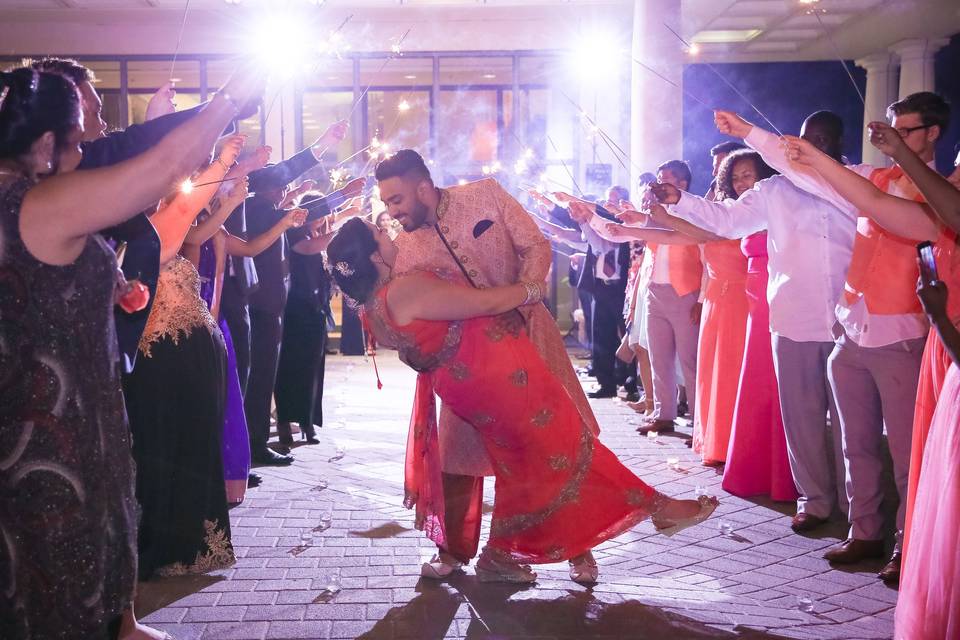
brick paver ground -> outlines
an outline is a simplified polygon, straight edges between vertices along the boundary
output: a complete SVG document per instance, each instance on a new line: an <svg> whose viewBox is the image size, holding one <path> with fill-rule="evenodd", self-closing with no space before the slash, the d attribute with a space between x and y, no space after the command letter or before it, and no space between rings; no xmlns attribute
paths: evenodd
<svg viewBox="0 0 960 640"><path fill-rule="evenodd" d="M843 537L845 527L838 523L812 536L796 536L789 528L791 506L744 500L722 492L718 471L700 465L680 434L666 434L655 440L636 436L636 415L618 401L593 401L602 429L601 439L647 482L672 495L692 498L698 486L720 497L722 503L712 520L668 539L655 534L649 521L596 549L601 581L592 590L569 581L565 565L539 565L539 582L531 588L478 583L471 569L444 584L418 579L419 565L434 549L412 526L412 513L402 508L402 462L415 376L389 353L377 357L385 388L377 391L372 366L362 358L333 357L328 360L325 425L319 446L297 446L292 467L259 469L266 481L230 513L238 562L233 568L202 577L169 579L141 584L137 610L147 623L170 632L178 639L391 638L644 639L782 638L855 640L892 637L896 593L875 578L880 562L843 570L832 569L821 556L824 549ZM325 590L331 576L338 576L343 589L332 598ZM668 469L667 456L680 458L679 470ZM485 495L489 514L492 497L492 480ZM329 529L320 523L329 514Z"/></svg>

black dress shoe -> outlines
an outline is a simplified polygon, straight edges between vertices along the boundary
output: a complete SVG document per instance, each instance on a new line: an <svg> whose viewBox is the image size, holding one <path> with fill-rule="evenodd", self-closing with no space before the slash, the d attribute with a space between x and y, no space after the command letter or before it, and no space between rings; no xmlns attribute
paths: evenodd
<svg viewBox="0 0 960 640"><path fill-rule="evenodd" d="M263 449L252 454L252 459L253 463L261 465L278 466L284 466L292 464L294 460L293 456L287 455L279 454L268 448L264 447Z"/></svg>
<svg viewBox="0 0 960 640"><path fill-rule="evenodd" d="M689 413L689 408L687 402L679 402L677 406L677 416L687 416Z"/></svg>
<svg viewBox="0 0 960 640"><path fill-rule="evenodd" d="M638 391L628 391L623 399L628 402L640 402L640 395Z"/></svg>
<svg viewBox="0 0 960 640"><path fill-rule="evenodd" d="M306 444L311 445L316 445L320 443L319 439L316 437L315 426L313 425L301 425L301 435L302 439L306 441Z"/></svg>
<svg viewBox="0 0 960 640"><path fill-rule="evenodd" d="M259 474L251 471L248 475L248 479L247 488L253 488L259 486L262 482L262 476Z"/></svg>
<svg viewBox="0 0 960 640"><path fill-rule="evenodd" d="M617 393L616 388L607 388L601 387L593 391L587 393L587 397L595 399L608 398L612 398L617 397Z"/></svg>

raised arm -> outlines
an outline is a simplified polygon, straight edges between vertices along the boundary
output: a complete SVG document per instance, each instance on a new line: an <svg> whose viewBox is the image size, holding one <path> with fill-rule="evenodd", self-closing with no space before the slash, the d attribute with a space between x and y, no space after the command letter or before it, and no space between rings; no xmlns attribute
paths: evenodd
<svg viewBox="0 0 960 640"><path fill-rule="evenodd" d="M306 218L306 211L302 209L292 209L285 212L284 216L267 231L249 240L244 240L236 236L229 235L226 244L227 253L232 256L253 257L260 254L280 238L280 237L288 228L301 226Z"/></svg>
<svg viewBox="0 0 960 640"><path fill-rule="evenodd" d="M651 186L652 192L660 203L668 206L667 211L673 215L722 238L735 239L742 238L767 228L770 207L777 206L770 194L775 187L770 178L755 184L753 188L745 192L736 200L729 199L721 202L710 201L678 189L668 184L656 184Z"/></svg>
<svg viewBox="0 0 960 640"><path fill-rule="evenodd" d="M191 190L178 192L168 205L161 207L150 219L157 231L161 241L161 250L160 265L165 264L176 256L186 239L198 245L211 236L222 223L222 220L213 225L207 236L199 241L194 237L190 237L194 222L199 214L207 205L223 184L223 180L239 154L243 144L243 136L233 136L225 142L217 159L198 175L193 182L195 186Z"/></svg>
<svg viewBox="0 0 960 640"><path fill-rule="evenodd" d="M941 222L960 234L960 189L931 168L905 144L899 134L891 126L884 122L873 122L868 125L870 132L870 142L885 154L893 158L914 183ZM953 172L956 176L960 168Z"/></svg>
<svg viewBox="0 0 960 640"><path fill-rule="evenodd" d="M790 157L794 162L812 167L843 197L855 207L891 233L916 241L935 241L939 236L940 229L929 206L885 193L868 180L844 167L805 140L794 136L784 136Z"/></svg>
<svg viewBox="0 0 960 640"><path fill-rule="evenodd" d="M485 316L499 315L522 305L528 298L527 286L521 282L504 286L479 289L413 274L396 279L387 291L387 306L392 318L400 325L408 324L416 319L443 321L453 321ZM532 286L542 287L541 283Z"/></svg>
<svg viewBox="0 0 960 640"><path fill-rule="evenodd" d="M28 191L21 208L20 227L24 243L38 259L51 264L66 264L75 260L84 247L87 235L119 223L151 206L172 190L203 162L223 128L237 112L236 102L247 98L255 84L249 71L239 75L198 114L174 129L155 146L142 154L110 167L60 174L44 180Z"/></svg>

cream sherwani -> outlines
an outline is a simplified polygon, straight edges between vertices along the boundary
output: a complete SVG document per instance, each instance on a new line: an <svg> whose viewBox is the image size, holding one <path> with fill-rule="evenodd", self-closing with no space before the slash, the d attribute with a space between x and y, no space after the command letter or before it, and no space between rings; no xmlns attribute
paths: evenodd
<svg viewBox="0 0 960 640"><path fill-rule="evenodd" d="M461 273L458 262L476 285L482 287L507 285L522 281L544 283L551 263L551 246L524 208L493 179L482 180L442 190L437 213L439 227L456 258L448 250L434 227L426 226L409 233L403 233L395 240L400 250L394 270L397 274L415 270L441 269ZM595 433L600 431L574 371L556 323L544 305L538 304L525 310L528 334L552 372L558 377ZM440 409L439 440L443 471L451 474L475 476L494 474L481 439L473 426L456 416L444 406Z"/></svg>

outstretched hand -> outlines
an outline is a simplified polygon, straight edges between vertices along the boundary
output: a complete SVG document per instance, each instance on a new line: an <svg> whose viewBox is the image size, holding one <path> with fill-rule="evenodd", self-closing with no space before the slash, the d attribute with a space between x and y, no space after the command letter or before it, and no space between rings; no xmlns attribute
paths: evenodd
<svg viewBox="0 0 960 640"><path fill-rule="evenodd" d="M815 163L819 157L823 155L812 143L800 137L791 135L785 135L780 139L785 148L787 158L791 161L805 165L811 165Z"/></svg>
<svg viewBox="0 0 960 640"><path fill-rule="evenodd" d="M353 198L362 194L362 191L366 181L364 177L358 177L347 183L341 190L345 198Z"/></svg>
<svg viewBox="0 0 960 640"><path fill-rule="evenodd" d="M676 187L667 183L654 183L649 186L651 193L661 205L672 205L679 202L681 191Z"/></svg>
<svg viewBox="0 0 960 640"><path fill-rule="evenodd" d="M157 90L150 99L147 106L144 121L150 121L162 116L176 112L176 105L174 101L176 91L172 81L168 81Z"/></svg>
<svg viewBox="0 0 960 640"><path fill-rule="evenodd" d="M246 140L246 136L241 134L228 136L223 143L219 155L219 160L229 170L236 162L242 150Z"/></svg>
<svg viewBox="0 0 960 640"><path fill-rule="evenodd" d="M725 135L740 138L746 138L754 126L732 111L717 110L713 112L715 124L719 132Z"/></svg>
<svg viewBox="0 0 960 640"><path fill-rule="evenodd" d="M879 121L868 123L869 138L871 144L887 156L892 157L906 149L906 145L897 130L885 122Z"/></svg>

